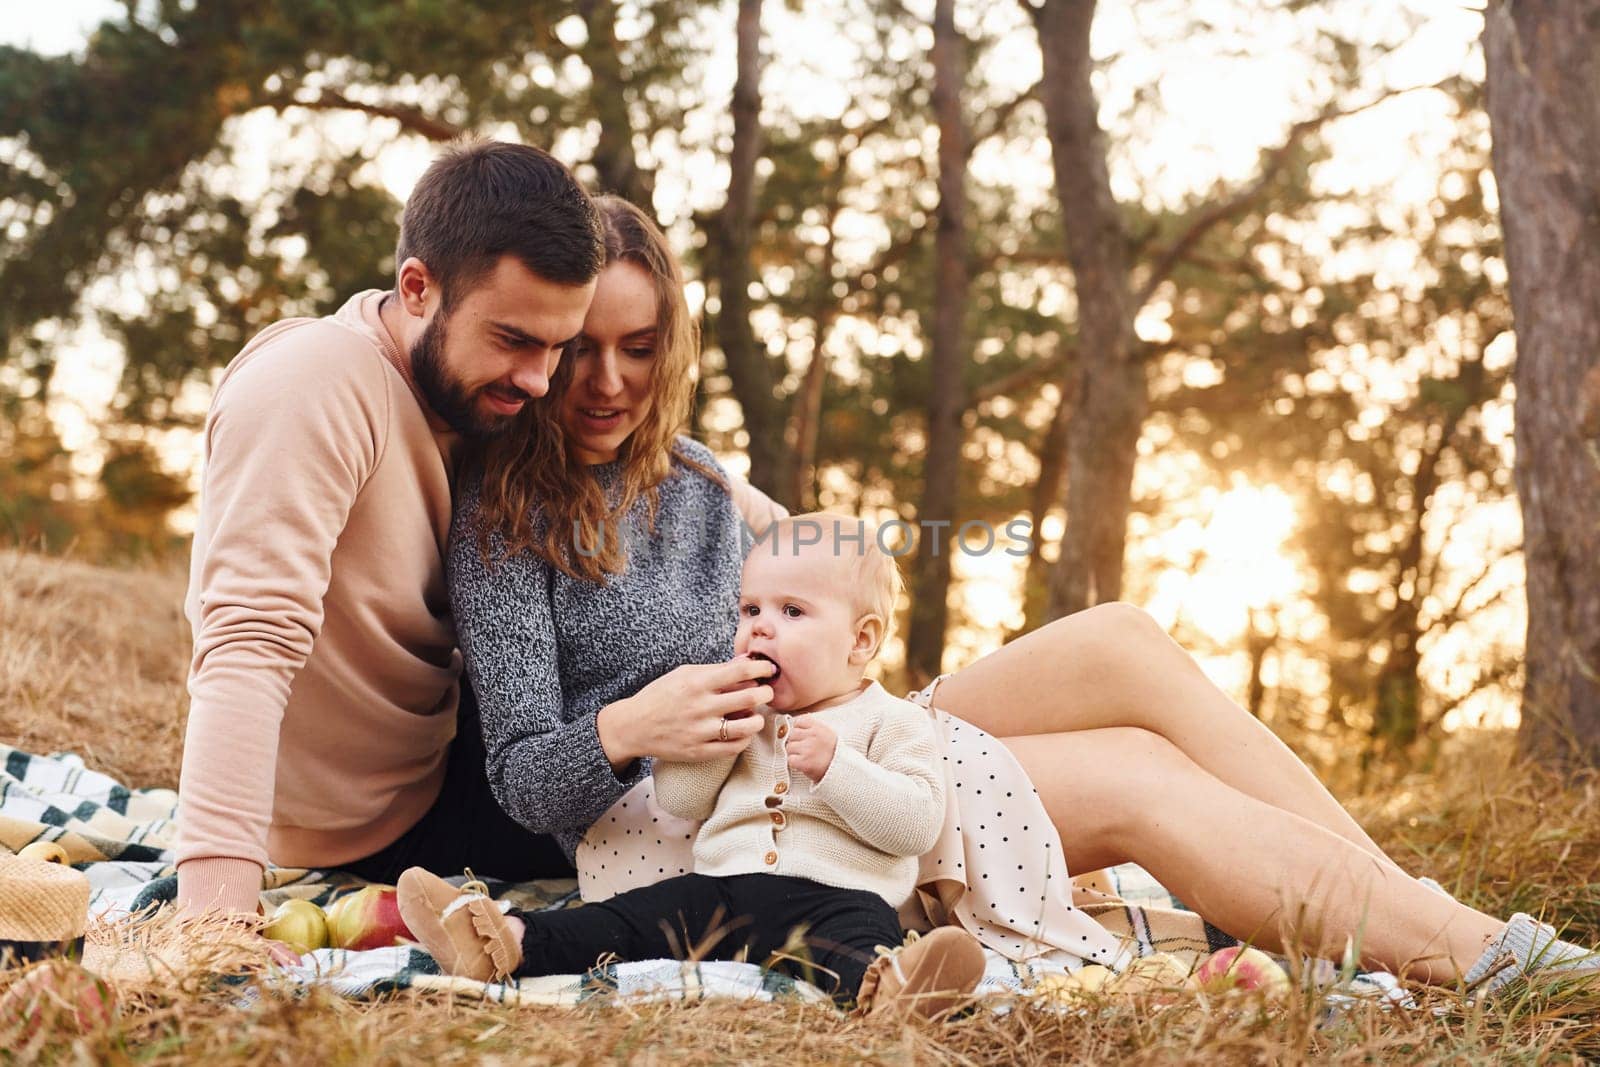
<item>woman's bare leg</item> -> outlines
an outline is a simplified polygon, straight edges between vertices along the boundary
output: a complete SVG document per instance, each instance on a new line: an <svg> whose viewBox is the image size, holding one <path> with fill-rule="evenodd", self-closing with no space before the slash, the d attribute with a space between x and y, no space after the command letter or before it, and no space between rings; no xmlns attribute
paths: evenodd
<svg viewBox="0 0 1600 1067"><path fill-rule="evenodd" d="M1139 862L1190 907L1225 932L1273 950L1285 950L1285 928L1293 947L1338 960L1351 940L1360 945L1362 960L1421 981L1449 984L1469 969L1504 923L1425 887L1390 863L1379 861L1349 841L1304 818L1234 789L1195 763L1168 740L1144 729L1117 727L1003 739L1030 776L1062 837L1068 870L1089 870L1125 861Z"/></svg>
<svg viewBox="0 0 1600 1067"><path fill-rule="evenodd" d="M1069 616L1022 637L947 678L936 691L934 705L1001 738L1131 725L1163 736L1216 778L1253 798L1309 820L1382 859L1389 858L1287 745L1210 681L1196 663L1144 610L1115 602Z"/></svg>

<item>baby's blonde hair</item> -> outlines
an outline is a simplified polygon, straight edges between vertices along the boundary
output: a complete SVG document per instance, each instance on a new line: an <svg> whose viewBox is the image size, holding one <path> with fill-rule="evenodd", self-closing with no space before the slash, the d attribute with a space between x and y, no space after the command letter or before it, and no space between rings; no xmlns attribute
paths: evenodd
<svg viewBox="0 0 1600 1067"><path fill-rule="evenodd" d="M880 650L893 628L896 606L903 583L897 561L880 546L878 527L857 517L827 512L813 512L779 519L759 537L752 553L819 553L846 563L852 609L858 615L875 614L883 621L883 633L879 643Z"/></svg>

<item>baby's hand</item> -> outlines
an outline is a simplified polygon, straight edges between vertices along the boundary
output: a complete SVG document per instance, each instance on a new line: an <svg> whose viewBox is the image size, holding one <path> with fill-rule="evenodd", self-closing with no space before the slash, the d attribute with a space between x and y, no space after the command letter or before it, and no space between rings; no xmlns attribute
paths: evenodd
<svg viewBox="0 0 1600 1067"><path fill-rule="evenodd" d="M828 771L836 751L837 734L827 725L808 715L791 720L786 746L788 765L791 770L801 772L814 782L820 781Z"/></svg>

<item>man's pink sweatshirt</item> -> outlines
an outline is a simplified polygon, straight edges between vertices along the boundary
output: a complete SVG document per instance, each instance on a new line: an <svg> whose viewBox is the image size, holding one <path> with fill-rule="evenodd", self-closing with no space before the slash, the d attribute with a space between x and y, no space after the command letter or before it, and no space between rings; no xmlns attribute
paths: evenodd
<svg viewBox="0 0 1600 1067"><path fill-rule="evenodd" d="M382 292L354 296L333 317L282 321L264 330L231 362L216 391L206 424L206 457L186 608L195 639L188 687L192 703L182 767L177 855L182 905L255 912L264 865L325 866L359 859L391 843L434 802L442 784L444 756L455 729L460 660L448 608L443 559L450 523L454 435L430 413L411 380L408 362L378 316Z"/></svg>

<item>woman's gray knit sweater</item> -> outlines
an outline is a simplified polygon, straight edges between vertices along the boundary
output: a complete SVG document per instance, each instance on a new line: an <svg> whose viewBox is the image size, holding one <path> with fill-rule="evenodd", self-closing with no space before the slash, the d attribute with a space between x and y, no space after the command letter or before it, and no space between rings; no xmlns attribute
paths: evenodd
<svg viewBox="0 0 1600 1067"><path fill-rule="evenodd" d="M573 579L530 553L506 559L502 538L491 533L488 565L479 551L479 483L473 478L458 495L447 558L451 603L466 668L480 707L489 783L503 810L531 831L554 834L571 858L586 828L650 770L646 759L618 777L601 747L596 730L597 712L680 665L723 662L732 657L742 562L749 540L729 492L692 469L675 463L673 475L660 485L655 534L647 533L645 500L636 502L622 524L629 559L625 571L602 584ZM720 472L709 448L680 436L675 451ZM613 501L619 489L619 463L590 468Z"/></svg>

